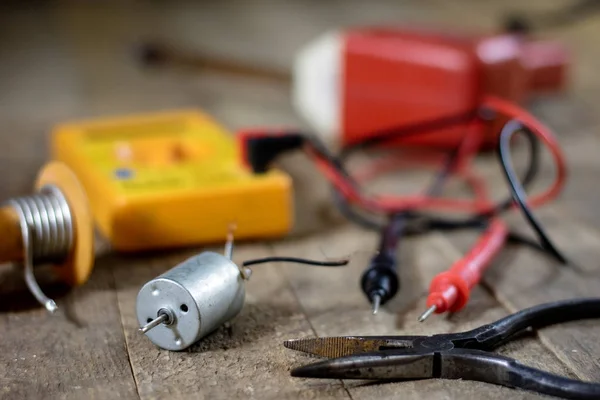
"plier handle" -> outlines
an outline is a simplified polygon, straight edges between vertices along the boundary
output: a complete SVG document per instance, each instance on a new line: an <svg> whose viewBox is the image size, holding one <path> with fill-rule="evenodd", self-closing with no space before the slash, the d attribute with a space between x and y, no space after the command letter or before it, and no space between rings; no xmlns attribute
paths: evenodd
<svg viewBox="0 0 600 400"><path fill-rule="evenodd" d="M527 390L570 399L600 399L600 384L578 381L526 366L511 358L491 353L493 349L511 340L517 334L529 328L536 329L563 322L600 317L600 298L583 298L543 304L523 310L494 322L466 332L425 336L356 336L297 339L284 342L284 347L331 359L297 368L291 371L292 376L314 378L400 380L436 378L473 380Z"/></svg>

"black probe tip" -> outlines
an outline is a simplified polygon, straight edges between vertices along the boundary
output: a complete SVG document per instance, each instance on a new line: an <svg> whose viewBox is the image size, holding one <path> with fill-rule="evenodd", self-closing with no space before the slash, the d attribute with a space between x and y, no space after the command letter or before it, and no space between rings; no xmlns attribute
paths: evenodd
<svg viewBox="0 0 600 400"><path fill-rule="evenodd" d="M363 275L361 281L361 287L370 302L373 306L373 313L376 314L380 306L384 305L390 299L395 296L399 288L399 281L396 269L396 263L394 259L390 257L383 257L378 254L373 260L370 266Z"/></svg>

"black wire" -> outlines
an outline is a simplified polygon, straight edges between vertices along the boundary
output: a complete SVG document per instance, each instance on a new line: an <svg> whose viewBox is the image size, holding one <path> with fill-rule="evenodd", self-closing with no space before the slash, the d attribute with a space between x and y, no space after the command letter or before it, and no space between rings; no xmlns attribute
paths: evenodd
<svg viewBox="0 0 600 400"><path fill-rule="evenodd" d="M259 264L275 262L285 262L294 263L317 266L330 267L337 267L346 266L350 261L346 259L327 261L322 261L293 257L282 257L274 256L272 257L267 257L255 259L247 260L242 263L243 266L249 266Z"/></svg>
<svg viewBox="0 0 600 400"><path fill-rule="evenodd" d="M489 212L476 214L472 216L462 219L445 218L430 216L420 213L413 212L412 217L419 219L419 227L418 231L411 227L407 227L406 234L415 234L429 230L443 230L445 231L459 229L478 228L484 227L492 216L500 214L510 209L513 202L512 195L500 202ZM344 217L353 222L366 229L379 231L385 228L387 222L366 215L358 211L351 205L346 200L334 187L333 189L333 201L337 208ZM526 136L529 146L529 162L521 180L523 188L526 188L530 186L538 175L540 162L540 147L537 138L531 133ZM352 154L351 153L360 147L356 146L341 152L341 156L335 160L335 165L341 165L340 173L349 176L343 165L343 161ZM443 168L441 174L448 174L451 169ZM448 159L452 162L452 156Z"/></svg>
<svg viewBox="0 0 600 400"><path fill-rule="evenodd" d="M400 128L394 127L377 131L365 136L368 138L349 145L343 148L340 155L341 160L345 159L349 154L361 149L370 148L379 145L383 145L396 140L419 135L427 135L427 133L434 133L437 129L451 127L462 124L473 119L477 113L478 109L455 115L405 126Z"/></svg>
<svg viewBox="0 0 600 400"><path fill-rule="evenodd" d="M513 136L518 133L522 133L536 141L534 136L529 130L523 129L523 125L518 120L510 120L503 128L500 135L498 145L498 154L503 171L507 181L510 187L512 196L515 202L519 207L523 215L537 235L542 246L544 248L559 261L564 264L567 264L567 259L556 247L550 239L542 226L530 209L527 204L527 195L525 189L520 182L513 168L510 153L510 141Z"/></svg>
<svg viewBox="0 0 600 400"><path fill-rule="evenodd" d="M543 253L547 254L549 252L542 245L535 240L514 232L509 232L507 239L508 242L516 244L524 245Z"/></svg>
<svg viewBox="0 0 600 400"><path fill-rule="evenodd" d="M515 200L539 238L541 245L536 243L529 239L514 233L509 234L509 241L526 245L550 254L562 263L567 263L567 259L557 249L548 237L541 225L535 218L527 206L525 200L525 191L538 175L540 162L540 146L537 137L522 124L518 123L518 130L514 131L517 125L511 124L511 130L507 130L508 124L503 128L498 145L501 166L511 189L511 195L505 200L500 202L490 211L462 219L453 219L431 216L413 211L404 215L407 224L402 231L405 236L422 234L432 230L449 231L463 229L482 229L487 226L491 217L498 215L510 209ZM342 150L339 157L329 152L326 147L315 138L311 142L320 155L325 159L359 191L360 186L345 169L344 162L354 151L386 143L394 139L419 133L414 126L412 130L400 131L397 136L393 136L391 131L385 135L387 140L383 141L376 138L352 145ZM390 222L389 217L384 220L368 216L356 210L337 190L333 187L333 200L340 213L349 220L369 230L383 231ZM523 177L519 180L510 161L510 138L517 132L522 132L528 141L529 147L529 162Z"/></svg>
<svg viewBox="0 0 600 400"><path fill-rule="evenodd" d="M497 204L491 212L477 214L464 219L454 219L429 216L421 213L413 212L406 215L407 223L403 230L404 236L416 236L433 230L444 231L451 231L465 229L483 229L489 224L489 219L510 209L514 201L512 187L510 197ZM333 188L333 201L340 213L349 220L369 230L382 231L390 221L365 215L347 202L343 195ZM540 163L540 145L535 135L525 127L519 124L519 130L523 132L529 146L529 162L520 182L516 179L512 183L517 183L523 192L534 181L538 174ZM530 247L542 252L549 253L563 263L567 259L559 252L549 239L538 222L534 220L532 226L540 238L541 244L535 241L513 232L509 233L508 241ZM349 176L343 165L342 161L354 151L368 146L353 145L353 147L342 152L339 158L335 158L335 165L340 166L340 173ZM505 175L508 167L512 173L512 177L517 177L511 165L504 165L500 157L501 165ZM501 148L502 155L506 155L506 148ZM532 215L530 211L528 215Z"/></svg>
<svg viewBox="0 0 600 400"><path fill-rule="evenodd" d="M432 220L432 229L436 224L447 229L460 229L485 225L490 218L509 210L512 206L513 202L512 192L509 197L495 206L491 211L477 214L475 216L460 220L443 219ZM527 168L520 181L523 188L528 188L533 182L538 175L540 162L540 146L537 137L525 127L522 125L520 129L524 131L529 144L529 162Z"/></svg>
<svg viewBox="0 0 600 400"><path fill-rule="evenodd" d="M401 211L390 215L389 219L385 227L380 230L380 242L379 251L376 259L383 257L379 262L375 261L371 265L367 270L367 273L377 266L382 267L382 264L390 266L395 266L396 264L389 260L394 260L397 252L397 248L401 237L404 236L410 222L414 217L412 211ZM425 193L429 196L437 196L441 193L449 175L455 169L459 154L459 146L457 149L449 154L446 161L433 180ZM366 294L371 298L370 292ZM382 299L382 301L387 301L387 299Z"/></svg>

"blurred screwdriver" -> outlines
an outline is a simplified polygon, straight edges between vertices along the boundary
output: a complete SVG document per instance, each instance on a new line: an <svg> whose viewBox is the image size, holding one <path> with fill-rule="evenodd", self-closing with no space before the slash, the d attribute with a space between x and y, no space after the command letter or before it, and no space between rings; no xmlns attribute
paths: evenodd
<svg viewBox="0 0 600 400"><path fill-rule="evenodd" d="M290 72L283 70L256 65L242 61L216 57L193 52L188 52L184 50L156 42L149 41L137 46L136 52L138 60L143 66L161 66L168 65L196 69L207 72L209 71L248 78L265 80L287 85L291 84L292 77Z"/></svg>

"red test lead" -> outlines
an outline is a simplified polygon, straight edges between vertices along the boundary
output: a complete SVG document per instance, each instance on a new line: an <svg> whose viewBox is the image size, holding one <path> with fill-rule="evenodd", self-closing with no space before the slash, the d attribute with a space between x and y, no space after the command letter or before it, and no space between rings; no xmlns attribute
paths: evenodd
<svg viewBox="0 0 600 400"><path fill-rule="evenodd" d="M437 275L431 282L427 302L428 309L417 319L422 322L434 313L455 312L460 310L467 304L470 294L470 290L479 282L484 271L504 245L508 235L507 225L500 219L496 217L468 254L459 260L448 270Z"/></svg>

